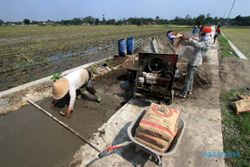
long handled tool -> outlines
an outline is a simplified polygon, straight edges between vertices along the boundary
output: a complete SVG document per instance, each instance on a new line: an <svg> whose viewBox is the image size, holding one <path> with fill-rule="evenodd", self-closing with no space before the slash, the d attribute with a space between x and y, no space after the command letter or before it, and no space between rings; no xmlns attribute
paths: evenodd
<svg viewBox="0 0 250 167"><path fill-rule="evenodd" d="M98 154L99 159L100 158L103 158L105 156L109 153L113 152L115 150L123 148L127 146L133 142L131 141L126 141L126 142L116 145L112 145L107 147L105 150Z"/></svg>
<svg viewBox="0 0 250 167"><path fill-rule="evenodd" d="M101 151L97 148L98 147L92 144L92 143L83 137L76 131L70 127L66 124L61 121L55 117L50 113L48 112L44 109L29 99L28 98L28 102L40 110L48 116L54 120L62 126L78 137L94 149L100 153Z"/></svg>

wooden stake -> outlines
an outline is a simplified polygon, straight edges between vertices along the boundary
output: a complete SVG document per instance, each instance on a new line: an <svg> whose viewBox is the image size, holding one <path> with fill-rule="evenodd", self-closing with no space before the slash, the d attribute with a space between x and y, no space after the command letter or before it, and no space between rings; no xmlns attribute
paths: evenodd
<svg viewBox="0 0 250 167"><path fill-rule="evenodd" d="M55 121L65 128L78 137L87 144L100 153L101 151L97 148L98 147L94 145L89 141L83 137L75 130L70 127L66 124L61 121L55 117L50 113L38 105L32 101L33 100L28 99L28 102L40 110Z"/></svg>

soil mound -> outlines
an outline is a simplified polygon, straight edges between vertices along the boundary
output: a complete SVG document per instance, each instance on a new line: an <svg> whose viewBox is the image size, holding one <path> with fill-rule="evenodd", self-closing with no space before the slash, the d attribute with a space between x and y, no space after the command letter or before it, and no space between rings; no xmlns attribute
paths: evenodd
<svg viewBox="0 0 250 167"><path fill-rule="evenodd" d="M209 72L210 67L208 65L204 64L200 66L197 71L194 78L194 83L195 87L198 87L204 89L208 89L212 87L212 76Z"/></svg>

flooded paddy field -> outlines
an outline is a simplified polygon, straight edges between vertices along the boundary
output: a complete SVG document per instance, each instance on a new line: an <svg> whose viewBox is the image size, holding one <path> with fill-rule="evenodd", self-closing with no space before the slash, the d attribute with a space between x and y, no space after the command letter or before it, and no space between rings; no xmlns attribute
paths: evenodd
<svg viewBox="0 0 250 167"><path fill-rule="evenodd" d="M117 43L118 39L125 38L132 36L136 38L136 47L140 47L145 40L149 40L153 37L158 36L164 37L167 30L172 29L165 26L0 26L0 91L1 91L44 77L51 75L57 72L61 72L74 67L91 62L104 58L118 54ZM180 30L185 29L185 27L174 28Z"/></svg>

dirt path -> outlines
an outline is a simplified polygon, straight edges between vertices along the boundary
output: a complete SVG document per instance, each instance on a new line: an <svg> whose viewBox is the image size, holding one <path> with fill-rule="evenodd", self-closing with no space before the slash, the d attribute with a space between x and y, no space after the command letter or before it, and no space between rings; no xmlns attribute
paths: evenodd
<svg viewBox="0 0 250 167"><path fill-rule="evenodd" d="M214 46L207 54L204 64L206 73L212 77L211 88L207 89L196 88L191 96L186 99L175 99L173 106L174 106L182 110L182 116L186 122L186 128L182 139L174 155L164 158L164 163L168 166L225 166L223 158L215 157L211 158L204 156L208 152L223 152L223 146L221 126L221 116L219 103L220 87L219 68L217 48ZM96 166L134 166L138 165L145 166L155 166L154 162L148 161L149 156L142 152L136 153L134 147L130 146L106 157L100 160L96 159L97 153L87 145L83 145L75 155L71 165L78 165L83 166L87 165ZM141 113L141 107L148 105L136 100L132 100L121 109L104 125L102 127L106 133L101 135L101 137L96 136L92 141L99 143L100 147L104 147L112 143L115 144L128 140L126 132L131 120L133 120Z"/></svg>
<svg viewBox="0 0 250 167"><path fill-rule="evenodd" d="M21 167L32 166L42 167L47 166L61 166L68 163L68 162L76 151L84 142L79 139L66 130L44 114L32 106L28 105L20 109L5 116L0 117L0 141L1 145L0 150L1 154L0 159L0 166L17 166ZM58 114L59 109L52 109L50 105L51 103L51 99L47 98L39 102L38 104L53 114L53 115L73 128L86 138L90 138L94 132L116 112L131 96L130 86L126 80L126 70L117 70L109 73L109 74L97 79L94 84L99 91L103 98L103 100L99 105L91 95L87 94L81 99L77 99L73 114L70 119L62 117ZM65 106L62 110L66 110Z"/></svg>

